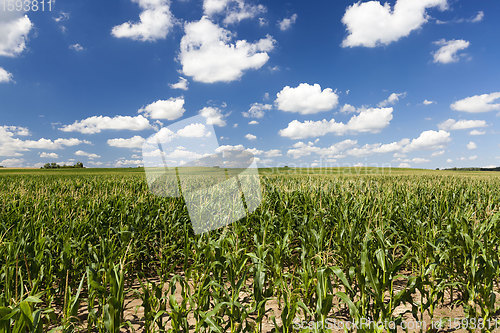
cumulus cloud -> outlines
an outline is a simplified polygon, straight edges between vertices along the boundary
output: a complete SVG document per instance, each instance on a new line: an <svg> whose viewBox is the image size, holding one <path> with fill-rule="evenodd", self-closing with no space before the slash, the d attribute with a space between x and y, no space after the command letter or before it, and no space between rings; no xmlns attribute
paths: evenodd
<svg viewBox="0 0 500 333"><path fill-rule="evenodd" d="M109 146L123 148L141 148L145 140L143 137L139 136L134 136L132 137L127 139L123 138L119 138L111 139L107 140L107 143Z"/></svg>
<svg viewBox="0 0 500 333"><path fill-rule="evenodd" d="M282 152L280 150L276 149L271 149L271 150L264 152L264 156L269 158L278 157L282 156Z"/></svg>
<svg viewBox="0 0 500 333"><path fill-rule="evenodd" d="M394 160L397 162L401 162L400 167L410 167L410 164L408 163L421 164L430 162L430 160L423 158L415 157L417 158L407 159L401 159L401 158Z"/></svg>
<svg viewBox="0 0 500 333"><path fill-rule="evenodd" d="M298 142L294 144L292 148L287 151L287 155L289 155L296 159L311 155L312 154L316 154L326 158L338 158L340 153L341 153L357 144L357 141L353 140L345 140L324 148L318 147L312 142L305 143L303 142Z"/></svg>
<svg viewBox="0 0 500 333"><path fill-rule="evenodd" d="M377 154L391 153L398 152L402 151L403 148L410 143L410 139L403 139L399 141L386 144L378 143L371 144L367 144L361 147L355 147L346 152L349 156L362 157Z"/></svg>
<svg viewBox="0 0 500 333"><path fill-rule="evenodd" d="M476 14L477 15L470 20L473 24L474 23L481 22L482 21L484 17L484 13L483 11L480 11Z"/></svg>
<svg viewBox="0 0 500 333"><path fill-rule="evenodd" d="M388 107L386 106L397 104L395 103L399 102L400 98L404 98L406 96L406 92L402 93L393 93L386 99L378 104L379 107Z"/></svg>
<svg viewBox="0 0 500 333"><path fill-rule="evenodd" d="M393 117L393 108L372 108L363 110L357 115L353 116L346 124L340 122L336 122L334 118L329 121L325 119L318 121L309 121L301 122L297 120L294 120L288 124L288 127L279 131L279 135L293 139L302 139L310 137L317 137L332 133L338 135L344 135L350 133L377 133L388 126Z"/></svg>
<svg viewBox="0 0 500 333"><path fill-rule="evenodd" d="M275 41L270 35L254 43L250 43L245 40L238 40L234 43L230 43L233 38L233 34L226 29L222 28L210 21L206 16L199 21L192 22L185 25L185 34L181 40L179 57L184 75L190 76L196 81L207 83L222 82L228 82L240 79L244 72L251 69L259 69L268 61L269 57L268 52L274 48Z"/></svg>
<svg viewBox="0 0 500 333"><path fill-rule="evenodd" d="M353 140L346 140L335 144L326 148L322 148L315 145L318 141L310 142L306 143L302 142L295 143L292 148L286 153L296 159L315 154L323 158L334 159L344 158L350 156L359 158L377 154L382 154L393 153L398 162L409 163L425 163L430 161L422 158L407 158L404 153L421 150L435 150L442 149L450 141L449 137L449 133L442 131L438 132L432 131L423 131L418 138L412 139L405 138L395 142L389 143L380 143L366 144L359 147L357 141ZM433 152L432 156L439 156L444 154L444 150Z"/></svg>
<svg viewBox="0 0 500 333"><path fill-rule="evenodd" d="M93 153L89 153L81 150L79 150L75 152L75 155L78 156L86 157L90 159L96 159L101 157L102 156Z"/></svg>
<svg viewBox="0 0 500 333"><path fill-rule="evenodd" d="M469 135L474 136L478 136L486 134L486 131L474 130L473 130L469 132Z"/></svg>
<svg viewBox="0 0 500 333"><path fill-rule="evenodd" d="M142 160L134 160L120 159L115 163L115 167L128 167L133 166L135 167L144 165Z"/></svg>
<svg viewBox="0 0 500 333"><path fill-rule="evenodd" d="M192 123L194 124L190 124L179 130L178 130L176 134L181 137L199 138L203 137L207 137L211 135L211 132L209 132L205 125L200 123Z"/></svg>
<svg viewBox="0 0 500 333"><path fill-rule="evenodd" d="M258 138L254 135L249 133L250 134L246 134L245 137L247 140L255 140Z"/></svg>
<svg viewBox="0 0 500 333"><path fill-rule="evenodd" d="M20 12L13 11L11 12L2 10L0 13L0 56L13 57L17 56L25 50L27 40L29 33L33 27L33 25L27 15L21 16Z"/></svg>
<svg viewBox="0 0 500 333"><path fill-rule="evenodd" d="M265 112L271 110L273 106L269 104L253 103L250 108L247 112L242 112L242 115L247 118L263 118L265 114Z"/></svg>
<svg viewBox="0 0 500 333"><path fill-rule="evenodd" d="M77 43L73 44L69 46L70 49L75 51L78 52L84 51L85 49L81 44Z"/></svg>
<svg viewBox="0 0 500 333"><path fill-rule="evenodd" d="M59 138L54 140L42 138L38 140L23 140L18 137L21 136L25 136L29 135L29 131L26 128L14 126L0 126L0 156L21 156L23 151L24 152L34 149L50 149L52 150L61 149L82 144L90 144L90 141L82 140L75 138Z"/></svg>
<svg viewBox="0 0 500 333"><path fill-rule="evenodd" d="M500 103L493 103L500 98L500 92L495 92L488 94L477 95L470 97L457 101L450 106L452 110L471 113L478 113L494 111L500 111Z"/></svg>
<svg viewBox="0 0 500 333"><path fill-rule="evenodd" d="M78 132L84 134L94 134L99 133L103 130L124 130L139 131L151 128L151 126L146 118L141 115L135 117L127 116L117 116L113 117L103 116L93 116L79 121L75 121L72 125L65 125L58 129L64 132Z"/></svg>
<svg viewBox="0 0 500 333"><path fill-rule="evenodd" d="M452 119L448 119L438 125L438 128L444 130L448 131L451 130L462 130L467 129L478 128L487 127L487 125L486 121L482 120L459 120L459 121Z"/></svg>
<svg viewBox="0 0 500 333"><path fill-rule="evenodd" d="M7 159L0 161L0 165L4 167L20 167L23 165L24 161L23 159L17 159L13 158L15 159Z"/></svg>
<svg viewBox="0 0 500 333"><path fill-rule="evenodd" d="M404 147L403 152L409 152L419 150L439 150L444 148L447 143L451 141L450 137L450 133L443 130L435 131L429 130L421 133L419 137L412 140L408 145Z"/></svg>
<svg viewBox="0 0 500 333"><path fill-rule="evenodd" d="M142 108L138 110L138 113L144 113L148 117L152 119L157 119L174 120L179 118L183 115L185 111L184 106L185 101L183 97L179 97L175 98L171 98L167 100L159 100Z"/></svg>
<svg viewBox="0 0 500 333"><path fill-rule="evenodd" d="M359 46L370 47L374 47L382 45L387 45L409 35L413 31L419 28L428 21L427 9L439 6L442 11L447 8L447 0L397 0L393 8L386 1L383 6L379 1L357 2L347 8L341 22L346 26L348 34L342 43L342 47L354 47Z"/></svg>
<svg viewBox="0 0 500 333"><path fill-rule="evenodd" d="M256 5L250 4L242 0L204 0L203 4L204 14L210 17L218 15L224 15L223 24L232 24L241 22L242 20L249 19L253 18L262 13L266 12L266 8L262 5Z"/></svg>
<svg viewBox="0 0 500 333"><path fill-rule="evenodd" d="M458 62L460 58L458 52L465 49L469 47L470 42L463 40L451 40L447 41L447 40L442 39L433 43L441 47L437 51L433 53L434 63L439 63L446 64L456 62Z"/></svg>
<svg viewBox="0 0 500 333"><path fill-rule="evenodd" d="M165 39L175 23L175 19L170 10L170 0L131 0L136 3L137 3L142 10L139 16L139 22L126 22L112 28L112 35L117 38L128 38L139 41L155 41L161 39Z"/></svg>
<svg viewBox="0 0 500 333"><path fill-rule="evenodd" d="M349 104L346 104L341 107L340 111L344 113L353 113L357 111L355 107Z"/></svg>
<svg viewBox="0 0 500 333"><path fill-rule="evenodd" d="M252 125L258 125L259 123L259 122L254 120L252 121L251 121L247 124Z"/></svg>
<svg viewBox="0 0 500 333"><path fill-rule="evenodd" d="M226 121L224 120L224 116L219 108L211 107L204 107L203 109L199 111L200 115L206 118L208 126L209 125L216 125L222 127L226 126Z"/></svg>
<svg viewBox="0 0 500 333"><path fill-rule="evenodd" d="M41 152L39 155L40 158L59 158L59 155L57 153L53 152L47 153L49 152Z"/></svg>
<svg viewBox="0 0 500 333"><path fill-rule="evenodd" d="M188 90L188 80L182 77L179 77L179 81L176 83L168 85L173 89Z"/></svg>
<svg viewBox="0 0 500 333"><path fill-rule="evenodd" d="M298 17L298 15L297 14L293 14L291 17L282 19L282 20L278 22L278 25L281 31L285 31L291 28L291 27L296 21Z"/></svg>
<svg viewBox="0 0 500 333"><path fill-rule="evenodd" d="M7 83L12 81L13 79L13 77L11 73L7 72L4 68L0 67L0 83Z"/></svg>
<svg viewBox="0 0 500 333"><path fill-rule="evenodd" d="M326 88L322 90L319 84L310 85L306 83L301 83L300 85L294 88L286 86L278 93L275 102L279 110L299 113L304 115L309 114L313 114L325 111L328 111L334 108L338 105L338 95L330 88Z"/></svg>
<svg viewBox="0 0 500 333"><path fill-rule="evenodd" d="M473 150L477 149L477 144L475 142L471 141L466 145L466 146L468 150Z"/></svg>
<svg viewBox="0 0 500 333"><path fill-rule="evenodd" d="M436 103L435 101L431 101L426 99L423 101L423 104L427 106L429 105L436 104Z"/></svg>

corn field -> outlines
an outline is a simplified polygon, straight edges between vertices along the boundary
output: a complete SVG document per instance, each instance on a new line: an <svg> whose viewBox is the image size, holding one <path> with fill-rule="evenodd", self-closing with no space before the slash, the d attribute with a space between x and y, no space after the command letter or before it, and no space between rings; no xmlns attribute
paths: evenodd
<svg viewBox="0 0 500 333"><path fill-rule="evenodd" d="M150 193L143 174L120 172L101 174L82 171L71 174L34 172L23 174L0 174L0 332L321 332L332 331L319 324L297 328L297 323L323 323L332 319L357 322L368 319L375 324L356 329L360 332L397 332L398 328L387 328L382 323L389 321L402 324L405 320L428 321L459 316L468 321L467 331L495 331L488 323L495 322L499 313L500 176L491 174L468 175L439 172L394 175L260 174L263 202L255 212L226 227L199 235L194 233L182 198L161 198ZM406 331L433 331L428 326Z"/></svg>

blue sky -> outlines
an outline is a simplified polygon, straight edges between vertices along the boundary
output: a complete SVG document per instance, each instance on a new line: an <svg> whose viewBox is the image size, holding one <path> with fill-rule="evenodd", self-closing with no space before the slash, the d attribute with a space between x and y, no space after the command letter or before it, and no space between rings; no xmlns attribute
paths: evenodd
<svg viewBox="0 0 500 333"><path fill-rule="evenodd" d="M226 150L248 150L258 158L259 166L352 166L357 165L432 168L500 165L500 85L500 46L498 42L500 3L496 1L421 0L373 1L328 1L178 0L56 1L50 10L9 11L0 1L0 165L11 167L37 167L48 162L71 164L81 160L88 167L125 167L142 165L142 144L146 138L183 119L199 115L215 128L219 145ZM180 147L182 157L196 153ZM192 135L202 139L193 127Z"/></svg>

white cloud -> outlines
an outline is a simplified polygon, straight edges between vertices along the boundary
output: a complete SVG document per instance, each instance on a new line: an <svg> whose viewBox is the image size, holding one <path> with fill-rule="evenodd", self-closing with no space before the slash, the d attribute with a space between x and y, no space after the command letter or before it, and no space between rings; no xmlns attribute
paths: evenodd
<svg viewBox="0 0 500 333"><path fill-rule="evenodd" d="M203 4L204 14L211 17L217 15L222 14L225 16L223 20L223 24L232 24L241 22L242 20L249 19L253 18L260 14L265 12L266 8L262 5L254 5L246 3L244 0L204 0Z"/></svg>
<svg viewBox="0 0 500 333"><path fill-rule="evenodd" d="M101 167L105 164L104 162L96 161L89 161L85 164L90 165L96 167ZM109 164L108 162L107 164Z"/></svg>
<svg viewBox="0 0 500 333"><path fill-rule="evenodd" d="M132 160L120 159L115 163L115 167L128 167L133 166L135 167L144 165L142 160Z"/></svg>
<svg viewBox="0 0 500 333"><path fill-rule="evenodd" d="M192 123L194 124L190 124L183 128L177 131L177 135L181 137L187 137L196 138L207 137L211 135L211 131L209 133L205 125L200 123Z"/></svg>
<svg viewBox="0 0 500 333"><path fill-rule="evenodd" d="M230 0L204 0L203 5L203 7L205 15L211 16L224 11L229 1Z"/></svg>
<svg viewBox="0 0 500 333"><path fill-rule="evenodd" d="M346 140L333 145L327 148L321 148L314 145L319 141L305 143L303 142L298 142L286 153L296 159L314 154L331 159L339 159L347 156L351 156L359 158L377 154L385 154L392 153L397 162L414 163L426 163L430 160L417 157L408 159L404 153L419 150L432 150L443 149L446 144L450 141L449 137L449 133L442 131L438 132L432 131L426 131L421 133L419 137L413 140L406 138L399 141L385 144L380 143L366 144L362 146L358 146L356 140ZM442 155L446 152L443 150L432 153L433 157Z"/></svg>
<svg viewBox="0 0 500 333"><path fill-rule="evenodd" d="M466 145L466 146L468 150L473 150L477 149L477 144L475 142L471 141Z"/></svg>
<svg viewBox="0 0 500 333"><path fill-rule="evenodd" d="M302 114L315 114L324 111L328 111L334 108L338 105L338 95L330 88L325 88L322 92L320 84L310 85L306 83L301 83L300 85L294 88L286 86L278 93L275 102L279 110L290 112L294 112Z"/></svg>
<svg viewBox="0 0 500 333"><path fill-rule="evenodd" d="M494 104L492 103L499 99L500 99L500 92L496 92L488 94L477 95L470 97L457 101L450 106L452 110L472 113L479 113L493 111L500 111L500 103Z"/></svg>
<svg viewBox="0 0 500 333"><path fill-rule="evenodd" d="M72 138L68 139L60 138L53 140L42 138L38 140L22 140L16 137L29 135L29 132L26 128L13 126L0 126L0 156L21 156L23 152L28 151L31 149L62 149L65 147L76 146L85 143L90 145L89 141Z"/></svg>
<svg viewBox="0 0 500 333"><path fill-rule="evenodd" d="M49 153L45 152L43 152L39 154L39 157L42 158L59 158L59 155L58 154L53 152Z"/></svg>
<svg viewBox="0 0 500 333"><path fill-rule="evenodd" d="M0 67L0 83L7 83L12 81L13 79L13 77L11 73L7 72L4 68Z"/></svg>
<svg viewBox="0 0 500 333"><path fill-rule="evenodd" d="M471 19L471 22L475 23L480 22L482 21L484 17L484 13L483 11L479 11L475 17Z"/></svg>
<svg viewBox="0 0 500 333"><path fill-rule="evenodd" d="M293 14L290 18L285 18L277 23L281 31L285 31L291 28L291 27L296 21L298 17L298 15L297 14Z"/></svg>
<svg viewBox="0 0 500 333"><path fill-rule="evenodd" d="M399 164L399 168L409 168L412 166L409 164L404 162Z"/></svg>
<svg viewBox="0 0 500 333"><path fill-rule="evenodd" d="M397 0L393 10L390 4L386 2L383 6L379 1L357 2L347 8L341 22L346 26L348 34L341 45L344 47L354 47L358 46L371 47L375 47L381 45L387 45L409 35L413 31L419 28L428 21L427 9L439 6L441 10L446 9L447 4L447 0Z"/></svg>
<svg viewBox="0 0 500 333"><path fill-rule="evenodd" d="M0 165L4 167L20 167L23 165L24 161L23 159L6 159L2 161L0 161Z"/></svg>
<svg viewBox="0 0 500 333"><path fill-rule="evenodd" d="M0 11L0 56L15 57L24 51L26 47L26 43L29 33L33 26L33 25L27 15L20 16L19 12L10 12Z"/></svg>
<svg viewBox="0 0 500 333"><path fill-rule="evenodd" d="M301 122L297 120L294 120L288 124L288 127L279 131L279 135L293 139L301 139L311 137L316 137L323 136L329 133L333 133L337 135L344 135L348 133L378 133L384 128L388 126L393 117L393 108L369 108L371 109L362 110L359 114L352 117L347 124L336 122L334 118L329 121L325 119L318 121L309 121Z"/></svg>
<svg viewBox="0 0 500 333"><path fill-rule="evenodd" d="M93 153L89 153L81 150L79 150L75 152L76 157L77 156L81 156L86 157L90 159L96 159L101 157L102 156Z"/></svg>
<svg viewBox="0 0 500 333"><path fill-rule="evenodd" d="M486 134L486 131L474 130L473 130L469 132L469 135L474 136L478 136Z"/></svg>
<svg viewBox="0 0 500 333"><path fill-rule="evenodd" d="M246 148L242 145L240 144L238 145L223 145L218 147L215 151L218 153L224 152L227 151L241 151L245 149Z"/></svg>
<svg viewBox="0 0 500 333"><path fill-rule="evenodd" d="M188 80L182 77L179 77L179 81L178 82L173 84L169 84L169 86L173 89L188 90Z"/></svg>
<svg viewBox="0 0 500 333"><path fill-rule="evenodd" d="M230 43L234 34L223 28L222 28L210 21L207 17L203 17L200 21L193 22L185 24L185 34L182 38L180 48L179 59L182 65L182 72L186 75L192 77L196 81L207 83L222 82L227 82L238 80L246 70L253 69L259 69L268 61L269 57L267 53L274 48L275 41L270 35L254 43L250 43L245 40L238 40L234 43Z"/></svg>
<svg viewBox="0 0 500 333"><path fill-rule="evenodd" d="M85 50L85 48L81 45L78 43L76 43L71 45L70 44L69 48L75 51L80 52Z"/></svg>
<svg viewBox="0 0 500 333"><path fill-rule="evenodd" d="M175 22L175 19L170 10L170 0L131 0L140 6L142 10L139 16L139 22L134 23L129 21L117 26L114 26L111 33L115 38L128 38L139 41L155 41L161 39L165 39L167 35L172 28Z"/></svg>
<svg viewBox="0 0 500 333"><path fill-rule="evenodd" d="M279 157L282 156L282 152L280 150L276 149L272 149L270 150L265 152L264 155L269 158L275 157Z"/></svg>
<svg viewBox="0 0 500 333"><path fill-rule="evenodd" d="M53 16L53 20L57 23L63 22L69 20L70 16L70 14L66 12L61 11L58 16L54 17Z"/></svg>
<svg viewBox="0 0 500 333"><path fill-rule="evenodd" d="M378 104L379 107L386 107L390 105L393 105L397 103L402 96L403 99L406 95L406 92L402 93L393 93L386 99Z"/></svg>
<svg viewBox="0 0 500 333"><path fill-rule="evenodd" d="M204 155L194 152L189 151L184 147L177 147L175 150L165 155L168 158L174 160L179 164L183 164L185 159L186 160L193 160L202 158Z"/></svg>
<svg viewBox="0 0 500 333"><path fill-rule="evenodd" d="M138 110L138 113L144 113L148 117L152 119L157 119L174 120L179 118L183 115L185 111L184 106L185 101L183 97L179 97L175 98L170 98L167 100L159 100L144 107Z"/></svg>
<svg viewBox="0 0 500 333"><path fill-rule="evenodd" d="M451 130L460 130L476 128L480 128L487 127L487 125L486 121L482 120L459 120L459 121L452 119L448 119L438 125L438 128L444 130L448 131Z"/></svg>
<svg viewBox="0 0 500 333"><path fill-rule="evenodd" d="M470 42L463 40L451 40L447 41L442 39L433 43L441 47L433 54L434 59L434 63L439 63L446 64L456 62L458 62L460 58L458 52L465 49L469 47Z"/></svg>
<svg viewBox="0 0 500 333"><path fill-rule="evenodd" d="M127 139L123 138L119 138L111 139L107 140L107 143L109 146L123 148L141 148L145 140L143 137L139 136L134 136L132 137Z"/></svg>
<svg viewBox="0 0 500 333"><path fill-rule="evenodd" d="M167 128L161 128L160 130L153 135L148 139L148 143L157 144L158 142L162 143L166 143L171 141L175 136L174 132Z"/></svg>
<svg viewBox="0 0 500 333"><path fill-rule="evenodd" d="M352 113L356 112L356 108L353 106L349 104L345 104L345 105L341 107L340 111L344 113Z"/></svg>
<svg viewBox="0 0 500 333"><path fill-rule="evenodd" d="M449 163L453 163L453 160L451 159L447 159L446 162Z"/></svg>
<svg viewBox="0 0 500 333"><path fill-rule="evenodd" d="M401 151L404 147L410 143L410 139L403 139L399 141L386 144L377 143L373 144L367 144L361 147L355 147L351 149L346 153L349 155L359 157L372 155L377 154L392 153Z"/></svg>
<svg viewBox="0 0 500 333"><path fill-rule="evenodd" d="M226 126L226 122L224 119L225 116L223 115L221 110L217 108L213 107L204 107L203 109L199 111L199 114L207 119L207 124L210 125L216 125L222 127Z"/></svg>
<svg viewBox="0 0 500 333"><path fill-rule="evenodd" d="M246 134L245 137L247 140L256 140L257 138L255 135L251 134Z"/></svg>
<svg viewBox="0 0 500 333"><path fill-rule="evenodd" d="M29 136L30 134L28 128L16 126L0 126L0 139L2 135L5 136Z"/></svg>
<svg viewBox="0 0 500 333"><path fill-rule="evenodd" d="M429 130L421 133L419 137L412 140L405 148L404 146L403 152L408 152L418 150L434 150L443 149L447 143L451 141L450 137L450 133L443 130L437 131Z"/></svg>
<svg viewBox="0 0 500 333"><path fill-rule="evenodd" d="M431 101L426 99L426 100L423 101L423 104L427 106L429 105L436 104L436 103L435 101Z"/></svg>
<svg viewBox="0 0 500 333"><path fill-rule="evenodd" d="M430 162L430 160L424 158L420 158L416 157L418 158L408 159L397 159L396 162L402 162L402 164L406 164L410 165L407 163L421 164Z"/></svg>
<svg viewBox="0 0 500 333"><path fill-rule="evenodd" d="M242 115L247 118L263 118L265 114L265 112L271 110L273 106L269 104L253 103L248 111L249 112L242 112Z"/></svg>
<svg viewBox="0 0 500 333"><path fill-rule="evenodd" d="M116 116L112 118L107 116L93 116L79 121L75 121L72 125L65 125L59 129L64 132L79 132L85 134L94 134L99 133L103 130L124 130L139 131L151 128L151 126L146 118L141 115L135 117L127 116Z"/></svg>
<svg viewBox="0 0 500 333"><path fill-rule="evenodd" d="M251 121L247 124L252 125L258 125L259 123L259 122L254 120L252 121Z"/></svg>
<svg viewBox="0 0 500 333"><path fill-rule="evenodd" d="M358 141L352 140L345 140L334 144L326 148L322 148L315 146L313 142L303 143L305 142L298 142L293 145L293 148L287 151L287 155L289 155L296 159L315 154L328 158L340 158L339 154L352 147L356 145Z"/></svg>

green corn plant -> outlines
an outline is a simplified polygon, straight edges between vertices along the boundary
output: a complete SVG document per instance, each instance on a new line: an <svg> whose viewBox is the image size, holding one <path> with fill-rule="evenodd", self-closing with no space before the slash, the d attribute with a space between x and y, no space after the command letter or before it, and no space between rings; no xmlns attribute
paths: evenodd
<svg viewBox="0 0 500 333"><path fill-rule="evenodd" d="M107 332L111 332L115 333L119 332L122 326L126 324L123 321L125 295L124 286L124 268L122 263L115 265L106 271L106 283L109 287L109 295L106 299L104 306L103 305L102 324Z"/></svg>
<svg viewBox="0 0 500 333"><path fill-rule="evenodd" d="M189 303L190 288L188 283L183 277L179 275L175 275L171 280L169 284L169 290L168 303L169 307L166 312L166 315L170 318L170 322L172 327L168 332L189 332L190 326L187 319L190 312ZM181 299L180 303L176 300L175 293L177 289L177 284L179 284L181 291L180 295Z"/></svg>
<svg viewBox="0 0 500 333"><path fill-rule="evenodd" d="M38 296L28 296L17 304L7 307L0 307L0 333L14 333L33 332L40 333L44 331L43 315L44 311L41 309L34 309L35 305L43 302Z"/></svg>

